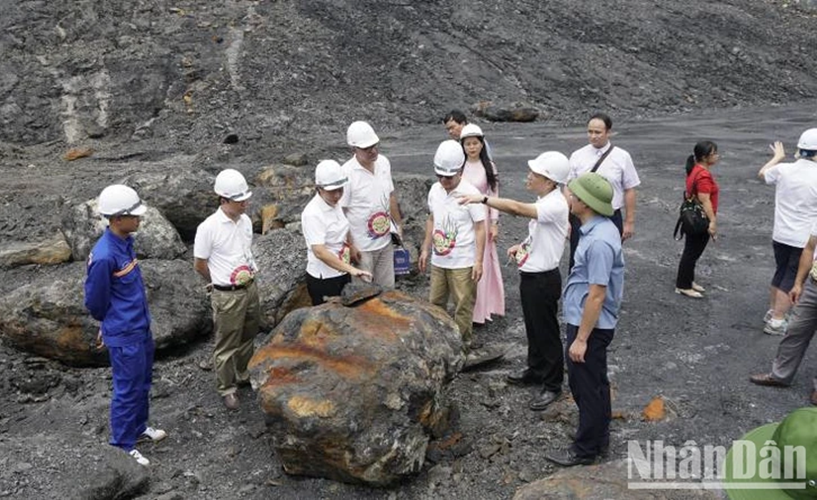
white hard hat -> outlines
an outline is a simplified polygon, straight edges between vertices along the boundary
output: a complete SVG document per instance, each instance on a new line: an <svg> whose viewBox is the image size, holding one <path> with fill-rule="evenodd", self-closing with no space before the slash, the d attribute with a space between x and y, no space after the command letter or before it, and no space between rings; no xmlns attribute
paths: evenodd
<svg viewBox="0 0 817 500"><path fill-rule="evenodd" d="M462 147L458 141L452 140L447 140L440 143L434 157L434 170L437 175L449 177L456 175L461 169L465 162L465 156Z"/></svg>
<svg viewBox="0 0 817 500"><path fill-rule="evenodd" d="M334 190L342 188L348 180L343 169L339 163L333 160L323 160L317 164L315 175L315 182L317 186L326 190Z"/></svg>
<svg viewBox="0 0 817 500"><path fill-rule="evenodd" d="M109 217L124 215L139 216L143 215L147 209L146 205L142 202L135 190L125 185L112 185L104 188L99 197L98 206L99 213L104 216Z"/></svg>
<svg viewBox="0 0 817 500"><path fill-rule="evenodd" d="M347 131L347 142L349 146L365 149L379 143L380 141L373 129L367 122L361 121L356 121L350 125Z"/></svg>
<svg viewBox="0 0 817 500"><path fill-rule="evenodd" d="M252 194L244 177L241 173L234 169L225 169L218 174L215 181L214 190L218 195L229 200L238 202L246 200L250 198Z"/></svg>
<svg viewBox="0 0 817 500"><path fill-rule="evenodd" d="M564 154L554 151L550 151L540 154L537 158L528 161L528 166L533 172L544 176L557 183L562 184L566 182L570 169L570 164L568 159Z"/></svg>
<svg viewBox="0 0 817 500"><path fill-rule="evenodd" d="M460 134L460 141L468 137L484 137L483 132L480 127L474 124L469 123L462 127Z"/></svg>
<svg viewBox="0 0 817 500"><path fill-rule="evenodd" d="M811 128L802 133L799 140L797 145L798 149L810 151L817 151L817 128Z"/></svg>

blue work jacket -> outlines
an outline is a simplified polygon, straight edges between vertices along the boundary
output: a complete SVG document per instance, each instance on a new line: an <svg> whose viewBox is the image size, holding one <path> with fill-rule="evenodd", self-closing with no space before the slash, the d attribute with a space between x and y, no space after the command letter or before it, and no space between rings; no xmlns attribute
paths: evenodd
<svg viewBox="0 0 817 500"><path fill-rule="evenodd" d="M146 295L141 273L133 246L133 238L129 236L123 239L115 235L109 228L105 232L95 245L88 260L85 288L85 305L93 317L101 322L101 328L104 342L107 346L120 347L144 340L144 336L150 334L150 317Z"/></svg>

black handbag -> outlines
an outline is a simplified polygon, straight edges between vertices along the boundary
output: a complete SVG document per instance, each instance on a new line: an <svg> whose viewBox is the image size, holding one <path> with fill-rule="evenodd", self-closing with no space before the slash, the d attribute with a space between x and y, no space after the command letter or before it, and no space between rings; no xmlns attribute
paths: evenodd
<svg viewBox="0 0 817 500"><path fill-rule="evenodd" d="M679 217L674 232L674 239L679 240L685 235L700 235L708 232L709 222L702 205L695 195L688 195L685 191L683 200L679 208ZM694 188L695 182L692 183Z"/></svg>

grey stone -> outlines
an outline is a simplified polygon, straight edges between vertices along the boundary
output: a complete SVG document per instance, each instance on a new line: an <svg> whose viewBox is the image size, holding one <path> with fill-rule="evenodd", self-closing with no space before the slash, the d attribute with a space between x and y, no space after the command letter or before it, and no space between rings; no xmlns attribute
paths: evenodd
<svg viewBox="0 0 817 500"><path fill-rule="evenodd" d="M0 328L3 338L18 349L73 365L84 366L107 365L107 352L94 347L99 327L83 306L85 262L47 267L44 272L33 274L29 282L0 299ZM209 305L199 279L194 274L190 261L163 261L152 259L140 262L147 293L152 322L151 329L158 350L185 344L208 335L212 330Z"/></svg>
<svg viewBox="0 0 817 500"><path fill-rule="evenodd" d="M134 249L140 259L162 259L171 260L181 257L186 252L186 248L174 226L154 207L148 204L147 212L141 217L139 230L134 236ZM93 246L109 225L103 216L98 215L98 204L96 198L74 207L66 215L63 220L63 229L70 244L72 260L83 262L87 260Z"/></svg>
<svg viewBox="0 0 817 500"><path fill-rule="evenodd" d="M118 448L100 444L92 453L98 460L88 460L90 453L83 453L83 458L68 466L69 471L63 471L59 481L64 484L58 491L75 492L70 498L74 500L114 500L131 498L148 493L150 486L149 468L140 465L124 451ZM78 477L86 478L81 481L77 481Z"/></svg>

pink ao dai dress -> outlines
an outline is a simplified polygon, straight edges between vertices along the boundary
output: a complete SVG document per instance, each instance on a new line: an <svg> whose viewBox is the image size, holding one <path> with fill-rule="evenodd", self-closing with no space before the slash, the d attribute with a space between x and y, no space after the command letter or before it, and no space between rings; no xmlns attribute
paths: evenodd
<svg viewBox="0 0 817 500"><path fill-rule="evenodd" d="M484 221L486 240L483 263L483 275L478 284L473 316L473 323L483 324L486 320L490 322L492 314L504 316L505 312L505 296L500 264L497 252L496 242L487 242L490 225L498 220L499 211L490 208L489 217ZM463 178L486 196L498 196L498 184L496 190L492 190L488 184L485 169L480 161L473 162L469 160L464 167ZM495 165L490 165L496 173Z"/></svg>

